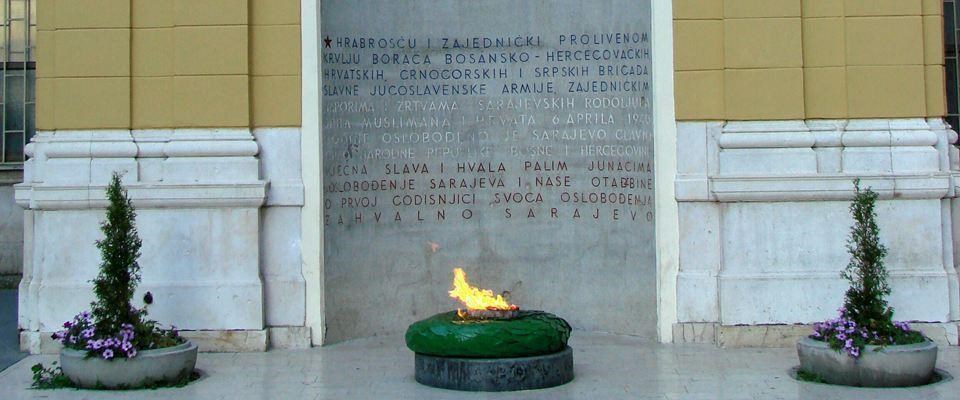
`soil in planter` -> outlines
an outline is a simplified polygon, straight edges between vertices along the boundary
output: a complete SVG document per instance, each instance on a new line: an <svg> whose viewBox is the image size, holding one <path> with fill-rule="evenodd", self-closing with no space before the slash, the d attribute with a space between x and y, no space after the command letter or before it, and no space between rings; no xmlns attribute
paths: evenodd
<svg viewBox="0 0 960 400"><path fill-rule="evenodd" d="M861 387L863 386L854 386L834 384L827 383L823 378L816 374L801 370L799 366L789 369L789 376L798 381L806 383L829 385L834 386L857 387ZM936 384L943 382L952 380L954 376L943 370L935 368L931 381L925 384L913 386L909 386L912 388L917 387L923 387ZM891 389L903 389L900 387L865 387L863 388L870 389L886 390Z"/></svg>
<svg viewBox="0 0 960 400"><path fill-rule="evenodd" d="M32 389L47 390L64 389L87 390L119 391L130 390L150 390L166 388L178 388L186 386L190 383L200 379L203 375L200 369L195 369L191 374L177 382L167 383L150 382L130 387L111 388L101 387L90 389L81 388L76 386L65 376L57 365L55 361L50 368L45 368L41 362L32 367L33 377Z"/></svg>

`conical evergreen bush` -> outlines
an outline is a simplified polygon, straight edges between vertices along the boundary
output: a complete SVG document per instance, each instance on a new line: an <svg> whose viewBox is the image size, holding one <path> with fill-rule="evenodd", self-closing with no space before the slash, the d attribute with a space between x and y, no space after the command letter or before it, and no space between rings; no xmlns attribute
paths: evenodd
<svg viewBox="0 0 960 400"><path fill-rule="evenodd" d="M849 208L854 221L847 244L851 259L842 275L848 281L849 287L845 294L844 307L849 318L868 328L885 332L892 326L893 309L889 307L885 298L891 291L887 281L888 275L883 260L887 253L886 247L880 243L879 230L876 221L876 210L877 193L869 189L861 190L859 178L854 181L855 197Z"/></svg>
<svg viewBox="0 0 960 400"><path fill-rule="evenodd" d="M135 225L136 213L133 205L121 183L120 174L114 173L106 192L109 205L106 211L106 220L100 225L104 238L95 242L101 254L100 272L93 281L95 294L97 299L92 305L92 313L97 330L103 332L119 332L124 324L134 325L139 323L139 314L131 302L134 293L140 281L140 267L138 261L142 244Z"/></svg>

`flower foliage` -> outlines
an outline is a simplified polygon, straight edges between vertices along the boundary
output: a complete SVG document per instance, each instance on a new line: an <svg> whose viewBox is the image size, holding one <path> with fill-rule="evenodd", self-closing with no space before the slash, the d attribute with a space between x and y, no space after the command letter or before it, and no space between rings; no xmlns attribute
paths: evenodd
<svg viewBox="0 0 960 400"><path fill-rule="evenodd" d="M907 322L891 322L892 329L875 330L858 323L849 316L845 308L839 308L839 317L815 324L811 338L828 342L832 348L842 351L854 358L859 358L866 345L885 345L918 343L924 340L922 334L912 330Z"/></svg>
<svg viewBox="0 0 960 400"><path fill-rule="evenodd" d="M133 308L130 312L138 316L136 324L123 324L118 331L99 332L90 312L85 311L75 316L72 321L68 321L63 324L64 329L54 333L52 337L68 348L79 350L86 350L90 356L95 356L108 360L116 358L131 358L136 356L139 350L148 350L174 346L182 342L175 327L168 329L163 329L154 321L146 320L147 311L145 307L141 309Z"/></svg>
<svg viewBox="0 0 960 400"><path fill-rule="evenodd" d="M101 252L102 261L98 276L93 281L96 301L91 304L92 311L79 313L74 319L63 324L64 329L53 334L53 339L60 341L65 347L88 351L89 356L98 356L104 359L129 358L136 356L139 350L167 347L175 345L181 341L175 329L169 330L161 329L156 322L146 318L147 312L146 307L138 309L130 302L140 280L140 267L137 261L140 255L141 242L135 226L136 212L121 183L119 173L114 173L106 192L109 203L106 212L106 220L100 226L105 238L95 243ZM147 293L151 301L153 296Z"/></svg>
<svg viewBox="0 0 960 400"><path fill-rule="evenodd" d="M815 324L811 338L829 342L832 348L845 352L852 357L859 358L865 345L884 345L917 343L925 340L922 334L911 330L908 323L893 321L893 308L889 306L885 298L891 291L887 281L888 274L882 261L888 251L880 242L878 226L876 222L876 201L879 195L869 188L861 190L860 179L854 180L855 196L850 208L854 223L846 246L852 258L841 276L848 281L849 287L845 294L844 306L838 310L839 317Z"/></svg>

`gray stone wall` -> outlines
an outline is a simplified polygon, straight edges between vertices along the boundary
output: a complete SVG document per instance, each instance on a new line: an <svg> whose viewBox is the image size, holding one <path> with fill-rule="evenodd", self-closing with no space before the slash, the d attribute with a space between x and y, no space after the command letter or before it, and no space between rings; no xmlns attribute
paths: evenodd
<svg viewBox="0 0 960 400"><path fill-rule="evenodd" d="M22 271L23 237L23 210L15 204L13 184L22 180L22 171L0 171L0 276L19 275ZM4 286L9 279L15 283L16 278L5 278L0 278L0 286Z"/></svg>

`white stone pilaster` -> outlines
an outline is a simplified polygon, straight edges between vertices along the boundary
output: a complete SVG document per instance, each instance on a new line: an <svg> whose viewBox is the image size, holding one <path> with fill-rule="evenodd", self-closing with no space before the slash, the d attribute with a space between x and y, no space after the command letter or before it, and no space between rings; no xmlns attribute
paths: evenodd
<svg viewBox="0 0 960 400"><path fill-rule="evenodd" d="M957 236L959 220L956 196L957 167L956 135L939 119L882 119L874 120L698 122L678 123L678 154L677 197L681 212L680 272L677 285L679 324L755 325L809 323L831 317L840 304L846 284L838 275L848 262L845 244L851 222L847 208L853 191L851 181L857 177L880 194L878 209L881 238L890 251L886 260L893 292L890 298L897 319L941 323L958 320Z"/></svg>
<svg viewBox="0 0 960 400"><path fill-rule="evenodd" d="M262 208L268 197L268 180L261 178L260 146L248 129L186 129L180 130L40 132L26 150L33 157L26 165L25 182L16 186L16 201L27 210L25 233L25 272L20 288L20 323L29 350L40 351L42 335L57 329L62 322L88 307L93 298L89 281L95 276L101 259L93 242L100 237L99 226L106 203L103 190L114 170L123 173L123 181L138 211L137 225L144 244L140 261L143 279L135 302L143 292L152 291L156 302L149 308L151 318L182 329L204 332L203 337L219 337L216 332L247 331L243 344L235 343L221 348L261 349L266 347L264 281L261 277ZM236 335L227 335L211 341L207 348Z"/></svg>

